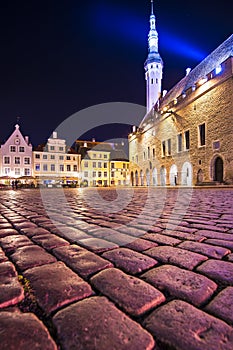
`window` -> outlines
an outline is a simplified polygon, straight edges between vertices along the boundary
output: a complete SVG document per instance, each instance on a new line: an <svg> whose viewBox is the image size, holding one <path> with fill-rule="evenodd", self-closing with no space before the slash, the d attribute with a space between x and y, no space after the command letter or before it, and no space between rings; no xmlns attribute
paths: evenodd
<svg viewBox="0 0 233 350"><path fill-rule="evenodd" d="M88 175L88 171L84 171L84 177L86 177L87 179Z"/></svg>
<svg viewBox="0 0 233 350"><path fill-rule="evenodd" d="M153 159L155 159L155 147L154 149L153 147L152 152Z"/></svg>
<svg viewBox="0 0 233 350"><path fill-rule="evenodd" d="M43 154L43 159L47 159L47 155L45 154Z"/></svg>
<svg viewBox="0 0 233 350"><path fill-rule="evenodd" d="M67 171L71 171L71 165L67 165L66 167Z"/></svg>
<svg viewBox="0 0 233 350"><path fill-rule="evenodd" d="M108 163L104 162L104 168L107 168L107 164Z"/></svg>
<svg viewBox="0 0 233 350"><path fill-rule="evenodd" d="M20 168L15 168L15 173L16 177L18 175L20 175Z"/></svg>
<svg viewBox="0 0 233 350"><path fill-rule="evenodd" d="M138 163L138 155L136 155L136 163Z"/></svg>
<svg viewBox="0 0 233 350"><path fill-rule="evenodd" d="M5 156L4 159L4 164L10 164L10 157L9 156Z"/></svg>
<svg viewBox="0 0 233 350"><path fill-rule="evenodd" d="M97 156L95 152L93 155L93 158L96 158Z"/></svg>
<svg viewBox="0 0 233 350"><path fill-rule="evenodd" d="M5 175L9 175L11 171L11 169L9 168L4 168L4 173Z"/></svg>
<svg viewBox="0 0 233 350"><path fill-rule="evenodd" d="M96 180L93 180L93 186L96 186Z"/></svg>
<svg viewBox="0 0 233 350"><path fill-rule="evenodd" d="M26 176L30 176L30 169L29 168L25 168L24 171L24 175Z"/></svg>
<svg viewBox="0 0 233 350"><path fill-rule="evenodd" d="M10 146L10 152L16 152L16 146Z"/></svg>
<svg viewBox="0 0 233 350"><path fill-rule="evenodd" d="M146 154L147 153L143 152L143 160L147 159L146 158Z"/></svg>
<svg viewBox="0 0 233 350"><path fill-rule="evenodd" d="M148 155L148 159L150 159L150 147L148 147L147 150Z"/></svg>
<svg viewBox="0 0 233 350"><path fill-rule="evenodd" d="M102 158L102 154L100 152L99 157L100 158Z"/></svg>
<svg viewBox="0 0 233 350"><path fill-rule="evenodd" d="M190 134L189 129L187 132L186 130L184 134L185 136L185 149L188 150L190 149Z"/></svg>
<svg viewBox="0 0 233 350"><path fill-rule="evenodd" d="M66 156L66 160L71 160L71 157L70 156Z"/></svg>
<svg viewBox="0 0 233 350"><path fill-rule="evenodd" d="M64 156L59 156L59 160L64 160Z"/></svg>
<svg viewBox="0 0 233 350"><path fill-rule="evenodd" d="M40 164L35 164L35 171L40 171Z"/></svg>
<svg viewBox="0 0 233 350"><path fill-rule="evenodd" d="M205 123L204 123L200 125L199 126L199 146L203 146L205 145L206 131Z"/></svg>
<svg viewBox="0 0 233 350"><path fill-rule="evenodd" d="M51 155L50 158L52 160L56 159L55 158L55 155Z"/></svg>
<svg viewBox="0 0 233 350"><path fill-rule="evenodd" d="M59 165L60 172L63 172L64 170L64 165L62 164Z"/></svg>
<svg viewBox="0 0 233 350"><path fill-rule="evenodd" d="M93 162L93 168L96 168L96 162Z"/></svg>
<svg viewBox="0 0 233 350"><path fill-rule="evenodd" d="M102 167L102 163L100 162L98 162L98 168L101 168Z"/></svg>
<svg viewBox="0 0 233 350"><path fill-rule="evenodd" d="M162 144L162 157L165 157L166 148L165 141L163 141Z"/></svg>
<svg viewBox="0 0 233 350"><path fill-rule="evenodd" d="M65 149L63 147L59 147L59 151L63 151Z"/></svg>
<svg viewBox="0 0 233 350"><path fill-rule="evenodd" d="M105 170L104 175L104 177L107 177L107 172Z"/></svg>
<svg viewBox="0 0 233 350"><path fill-rule="evenodd" d="M25 157L24 160L24 164L30 164L30 157Z"/></svg>
<svg viewBox="0 0 233 350"><path fill-rule="evenodd" d="M220 148L220 141L214 141L213 144L213 150L219 150Z"/></svg>
<svg viewBox="0 0 233 350"><path fill-rule="evenodd" d="M114 172L111 172L111 177L114 177Z"/></svg>
<svg viewBox="0 0 233 350"><path fill-rule="evenodd" d="M88 162L86 160L84 163L84 167L88 167Z"/></svg>
<svg viewBox="0 0 233 350"><path fill-rule="evenodd" d="M73 165L73 171L76 172L77 172L77 165Z"/></svg>
<svg viewBox="0 0 233 350"><path fill-rule="evenodd" d="M151 82L152 85L154 82L152 77Z"/></svg>
<svg viewBox="0 0 233 350"><path fill-rule="evenodd" d="M96 171L93 171L93 175L91 176L96 177Z"/></svg>
<svg viewBox="0 0 233 350"><path fill-rule="evenodd" d="M55 150L55 147L54 146L50 146L50 150L53 151Z"/></svg>
<svg viewBox="0 0 233 350"><path fill-rule="evenodd" d="M124 162L123 164L123 169L127 168L126 167L126 164Z"/></svg>
<svg viewBox="0 0 233 350"><path fill-rule="evenodd" d="M107 159L107 154L104 154L104 158Z"/></svg>
<svg viewBox="0 0 233 350"><path fill-rule="evenodd" d="M102 175L101 171L98 171L98 177L101 177Z"/></svg>
<svg viewBox="0 0 233 350"><path fill-rule="evenodd" d="M40 154L35 154L35 158L38 159L40 159Z"/></svg>
<svg viewBox="0 0 233 350"><path fill-rule="evenodd" d="M19 152L22 153L26 150L25 149L23 146L19 146Z"/></svg>
<svg viewBox="0 0 233 350"><path fill-rule="evenodd" d="M55 171L55 164L51 164L50 169L52 170L50 171Z"/></svg>
<svg viewBox="0 0 233 350"><path fill-rule="evenodd" d="M179 153L180 152L182 151L182 134L180 134L182 133L178 134L177 138L178 146L177 148Z"/></svg>
<svg viewBox="0 0 233 350"><path fill-rule="evenodd" d="M113 169L115 167L115 163L111 163L111 168Z"/></svg>
<svg viewBox="0 0 233 350"><path fill-rule="evenodd" d="M43 171L47 171L48 169L48 168L47 164L43 164Z"/></svg>
<svg viewBox="0 0 233 350"><path fill-rule="evenodd" d="M169 155L170 157L171 153L171 139L168 139L167 142L167 155Z"/></svg>
<svg viewBox="0 0 233 350"><path fill-rule="evenodd" d="M15 157L15 162L13 163L17 164L20 164L20 157Z"/></svg>

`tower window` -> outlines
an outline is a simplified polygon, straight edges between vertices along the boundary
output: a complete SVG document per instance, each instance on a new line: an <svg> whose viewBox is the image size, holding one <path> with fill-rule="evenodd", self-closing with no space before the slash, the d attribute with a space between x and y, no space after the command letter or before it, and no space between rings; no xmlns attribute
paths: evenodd
<svg viewBox="0 0 233 350"><path fill-rule="evenodd" d="M178 152L181 152L182 150L182 133L178 134L177 138L178 146Z"/></svg>
<svg viewBox="0 0 233 350"><path fill-rule="evenodd" d="M189 130L186 130L184 136L185 134L185 149L188 150L190 149L190 134Z"/></svg>
<svg viewBox="0 0 233 350"><path fill-rule="evenodd" d="M155 83L154 82L153 77L151 80L151 84Z"/></svg>

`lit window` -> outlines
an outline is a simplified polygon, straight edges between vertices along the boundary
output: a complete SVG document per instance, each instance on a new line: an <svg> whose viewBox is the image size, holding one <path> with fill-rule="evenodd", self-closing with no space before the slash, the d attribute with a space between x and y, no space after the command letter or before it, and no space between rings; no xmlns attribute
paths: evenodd
<svg viewBox="0 0 233 350"><path fill-rule="evenodd" d="M15 168L15 175L18 175L16 176L20 175L20 168Z"/></svg>
<svg viewBox="0 0 233 350"><path fill-rule="evenodd" d="M4 168L4 173L5 175L9 175L11 171L11 169L9 168Z"/></svg>
<svg viewBox="0 0 233 350"><path fill-rule="evenodd" d="M30 164L30 157L25 157L24 160L24 164Z"/></svg>
<svg viewBox="0 0 233 350"><path fill-rule="evenodd" d="M35 164L35 169L36 171L40 171L40 164Z"/></svg>
<svg viewBox="0 0 233 350"><path fill-rule="evenodd" d="M220 73L222 70L222 69L221 65L217 66L215 69L215 73L216 75Z"/></svg>

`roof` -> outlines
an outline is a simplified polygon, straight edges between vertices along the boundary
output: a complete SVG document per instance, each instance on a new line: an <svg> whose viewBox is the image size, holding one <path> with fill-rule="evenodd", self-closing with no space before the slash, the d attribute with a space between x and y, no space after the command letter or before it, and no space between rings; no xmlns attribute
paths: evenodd
<svg viewBox="0 0 233 350"><path fill-rule="evenodd" d="M115 150L111 151L111 160L120 161L128 161L128 158L125 153L124 150Z"/></svg>
<svg viewBox="0 0 233 350"><path fill-rule="evenodd" d="M195 85L195 83L212 71L229 57L233 56L233 34L226 40L217 48L200 63L187 75L182 79L166 94L164 98L161 99L160 105L161 107L179 96L185 91Z"/></svg>

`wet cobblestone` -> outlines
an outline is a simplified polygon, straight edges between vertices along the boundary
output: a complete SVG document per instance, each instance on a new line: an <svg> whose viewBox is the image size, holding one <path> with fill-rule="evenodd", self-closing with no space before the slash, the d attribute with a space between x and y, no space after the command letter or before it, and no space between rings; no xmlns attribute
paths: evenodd
<svg viewBox="0 0 233 350"><path fill-rule="evenodd" d="M0 348L15 350L40 349L69 350L73 349L96 350L132 350L206 350L231 350L233 346L233 320L232 316L233 278L233 188L198 189L164 189L160 188L110 189L87 189L18 190L0 191Z"/></svg>

